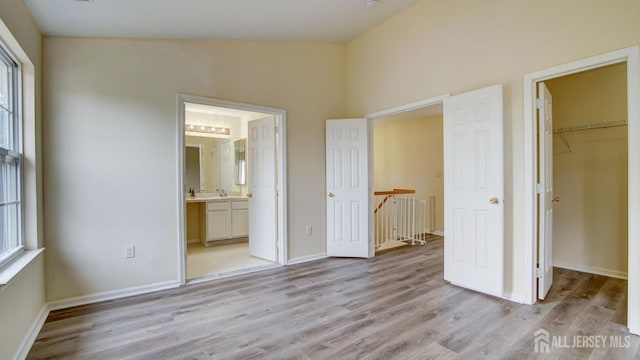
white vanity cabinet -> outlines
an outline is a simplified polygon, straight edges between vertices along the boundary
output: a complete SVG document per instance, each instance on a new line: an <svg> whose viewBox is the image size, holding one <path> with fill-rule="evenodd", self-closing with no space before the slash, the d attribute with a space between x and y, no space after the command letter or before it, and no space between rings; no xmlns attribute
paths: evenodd
<svg viewBox="0 0 640 360"><path fill-rule="evenodd" d="M249 225L248 201L246 200L242 201L231 201L231 229L232 237L248 237L249 233L248 223Z"/></svg>
<svg viewBox="0 0 640 360"><path fill-rule="evenodd" d="M247 199L230 198L226 199L223 198L200 203L200 240L203 245L214 241L246 237L248 236L248 203Z"/></svg>
<svg viewBox="0 0 640 360"><path fill-rule="evenodd" d="M206 203L206 240L209 241L229 238L230 232L231 213L230 212L230 202L222 201L218 202L210 202Z"/></svg>

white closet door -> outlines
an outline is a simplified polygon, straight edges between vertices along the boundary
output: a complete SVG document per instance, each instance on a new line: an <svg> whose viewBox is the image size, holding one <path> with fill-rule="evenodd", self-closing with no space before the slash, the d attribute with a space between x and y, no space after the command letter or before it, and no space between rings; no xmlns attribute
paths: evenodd
<svg viewBox="0 0 640 360"><path fill-rule="evenodd" d="M539 105L538 109L539 121L539 144L540 168L538 189L539 197L539 233L538 276L538 299L544 299L552 284L553 280L552 250L553 220L553 143L552 120L552 96L545 84L541 82L538 86L539 94Z"/></svg>

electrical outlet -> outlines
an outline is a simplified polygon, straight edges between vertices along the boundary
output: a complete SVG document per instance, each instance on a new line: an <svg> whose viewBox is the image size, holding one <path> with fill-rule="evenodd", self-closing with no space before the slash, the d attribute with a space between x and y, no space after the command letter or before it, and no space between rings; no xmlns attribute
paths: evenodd
<svg viewBox="0 0 640 360"><path fill-rule="evenodd" d="M125 249L125 258L135 258L135 245L127 245Z"/></svg>
<svg viewBox="0 0 640 360"><path fill-rule="evenodd" d="M305 232L306 236L311 236L312 234L312 225L311 227L310 225L306 227Z"/></svg>

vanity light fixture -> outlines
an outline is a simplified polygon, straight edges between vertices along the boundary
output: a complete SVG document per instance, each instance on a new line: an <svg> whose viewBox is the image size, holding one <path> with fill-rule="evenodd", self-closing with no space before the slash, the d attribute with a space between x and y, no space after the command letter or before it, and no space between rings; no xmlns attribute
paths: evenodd
<svg viewBox="0 0 640 360"><path fill-rule="evenodd" d="M230 135L230 130L229 128L219 127L209 127L202 125L185 124L187 131L192 132L211 134L222 135Z"/></svg>

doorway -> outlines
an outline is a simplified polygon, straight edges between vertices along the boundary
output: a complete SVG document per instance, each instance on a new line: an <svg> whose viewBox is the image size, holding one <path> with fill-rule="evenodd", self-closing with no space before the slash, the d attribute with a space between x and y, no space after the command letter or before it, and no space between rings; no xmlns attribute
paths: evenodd
<svg viewBox="0 0 640 360"><path fill-rule="evenodd" d="M178 144L179 164L178 169L179 201L179 238L181 283L185 284L272 268L284 264L286 259L285 172L285 114L284 110L181 94L178 97Z"/></svg>
<svg viewBox="0 0 640 360"><path fill-rule="evenodd" d="M444 184L443 105L437 104L374 119L373 125L374 221L375 252L378 253L388 249L409 245L422 245L431 240L441 240L444 235Z"/></svg>
<svg viewBox="0 0 640 360"><path fill-rule="evenodd" d="M503 134L503 91L501 83L452 96L448 94L376 113L361 119L331 119L326 121L327 237L327 256L370 258L374 256L374 221L375 207L373 199L373 119L442 103L443 107L444 188L445 194L444 215L447 240L444 244L445 280L460 286L499 297L505 296L503 279L504 237L503 225L504 219Z"/></svg>
<svg viewBox="0 0 640 360"><path fill-rule="evenodd" d="M538 237L543 235L538 227L539 222L538 209L538 190L543 186L538 186L539 172L545 164L543 160L538 169L538 157L542 158L542 154L538 154L537 139L536 88L539 83L560 77L618 64L625 64L627 73L626 77L627 109L626 115L628 124L628 191L627 195L628 203L628 279L627 326L632 333L638 334L640 330L640 285L637 281L640 271L640 265L635 256L640 246L640 227L635 220L640 216L640 187L640 165L637 158L640 147L640 133L637 128L640 123L640 48L635 46L529 74L524 75L525 172L525 256L526 301L535 304L537 295L537 260L547 258L547 254L538 254Z"/></svg>
<svg viewBox="0 0 640 360"><path fill-rule="evenodd" d="M544 81L553 97L553 188L555 203L553 226L553 246L552 251L553 265L561 268L626 279L627 273L628 214L627 125L626 63L620 63L583 72Z"/></svg>

